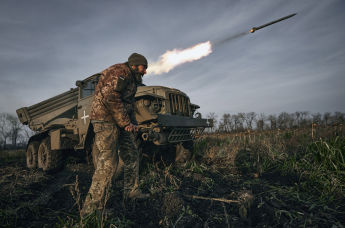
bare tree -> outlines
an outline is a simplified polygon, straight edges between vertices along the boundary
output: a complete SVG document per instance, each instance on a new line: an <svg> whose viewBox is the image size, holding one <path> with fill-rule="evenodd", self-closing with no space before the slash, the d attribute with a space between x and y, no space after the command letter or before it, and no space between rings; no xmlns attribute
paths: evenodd
<svg viewBox="0 0 345 228"><path fill-rule="evenodd" d="M277 119L276 115L271 114L271 115L268 116L267 119L270 123L270 129L273 130L277 128Z"/></svg>
<svg viewBox="0 0 345 228"><path fill-rule="evenodd" d="M6 149L7 140L10 138L11 132L10 125L8 119L9 114L5 113L0 113L0 133L2 145L3 150L4 149Z"/></svg>
<svg viewBox="0 0 345 228"><path fill-rule="evenodd" d="M287 128L294 128L294 124L295 120L296 116L295 118L295 113L290 113L289 115L288 113L287 124Z"/></svg>
<svg viewBox="0 0 345 228"><path fill-rule="evenodd" d="M231 122L233 123L234 131L237 131L239 126L239 119L237 115L235 114L234 113L231 117Z"/></svg>
<svg viewBox="0 0 345 228"><path fill-rule="evenodd" d="M19 134L22 128L22 125L18 118L16 116L9 114L8 116L8 120L10 127L10 132L12 143L12 144L15 148L17 144L17 140L19 136Z"/></svg>
<svg viewBox="0 0 345 228"><path fill-rule="evenodd" d="M221 120L218 125L218 127L217 131L220 132L226 132L224 124Z"/></svg>
<svg viewBox="0 0 345 228"><path fill-rule="evenodd" d="M345 114L340 112L335 112L334 115L334 124L344 124L345 122Z"/></svg>
<svg viewBox="0 0 345 228"><path fill-rule="evenodd" d="M299 127L305 127L311 124L310 121L309 117L310 115L311 114L307 111L302 111L301 114L300 122Z"/></svg>
<svg viewBox="0 0 345 228"><path fill-rule="evenodd" d="M4 140L1 134L0 137L0 150L2 149L4 142Z"/></svg>
<svg viewBox="0 0 345 228"><path fill-rule="evenodd" d="M24 125L22 127L22 132L23 138L27 140L27 142L30 138L31 137L36 134L36 132L30 129L28 126Z"/></svg>
<svg viewBox="0 0 345 228"><path fill-rule="evenodd" d="M322 117L320 113L314 113L316 114L312 114L312 122L318 125L321 125L322 121Z"/></svg>
<svg viewBox="0 0 345 228"><path fill-rule="evenodd" d="M23 125L22 125L17 117L11 114L5 113L0 113L0 135L2 144L4 149L5 149L9 139L11 140L13 146L16 147L17 141L21 130Z"/></svg>
<svg viewBox="0 0 345 228"><path fill-rule="evenodd" d="M294 119L291 114L290 114L286 112L281 112L283 113L280 113L277 119L277 127L281 129L284 129L289 128L293 126Z"/></svg>
<svg viewBox="0 0 345 228"><path fill-rule="evenodd" d="M330 124L331 114L330 112L325 112L323 115L323 124L325 125L329 125Z"/></svg>
<svg viewBox="0 0 345 228"><path fill-rule="evenodd" d="M278 116L273 114L267 116L267 118L263 112L259 115L254 112L245 113L241 112L233 115L226 113L224 114L219 122L218 126L218 130L224 132L228 132L235 131L237 132L245 130L243 129L248 129L252 130L254 128L253 121L256 125L256 129L259 130L269 129L273 130L278 128L281 129L286 129L300 127L306 127L311 125L312 123L328 125L333 124L345 124L345 113L340 112L336 112L333 114L329 112L325 112L323 115L319 113L311 113L308 111L297 111L293 113L281 112ZM216 129L217 119L217 115L213 112L208 114L207 118L215 122L214 126L211 130L212 132Z"/></svg>
<svg viewBox="0 0 345 228"><path fill-rule="evenodd" d="M248 129L252 130L253 128L253 122L255 119L257 115L255 112L248 112L250 113L246 113L245 116L246 125Z"/></svg>
<svg viewBox="0 0 345 228"><path fill-rule="evenodd" d="M239 114L232 115L232 119L234 127L235 132L236 131L240 131L243 130L243 119L241 113L237 113Z"/></svg>
<svg viewBox="0 0 345 228"><path fill-rule="evenodd" d="M301 121L301 116L302 116L301 112L297 111L295 113L295 123L296 127L300 127Z"/></svg>
<svg viewBox="0 0 345 228"><path fill-rule="evenodd" d="M231 115L226 113L224 113L222 118L221 123L219 127L219 129L223 128L223 131L228 132L232 131L233 129L233 124L231 120Z"/></svg>
<svg viewBox="0 0 345 228"><path fill-rule="evenodd" d="M261 113L256 120L256 126L257 130L261 131L264 130L265 123L266 117L264 113Z"/></svg>
<svg viewBox="0 0 345 228"><path fill-rule="evenodd" d="M215 112L213 112L209 113L206 117L208 119L212 122L213 125L211 129L211 132L214 132L216 128L218 120L217 122L217 119L218 117Z"/></svg>
<svg viewBox="0 0 345 228"><path fill-rule="evenodd" d="M239 128L240 130L244 130L245 126L244 128L245 118L245 113L241 112L237 114L239 119Z"/></svg>

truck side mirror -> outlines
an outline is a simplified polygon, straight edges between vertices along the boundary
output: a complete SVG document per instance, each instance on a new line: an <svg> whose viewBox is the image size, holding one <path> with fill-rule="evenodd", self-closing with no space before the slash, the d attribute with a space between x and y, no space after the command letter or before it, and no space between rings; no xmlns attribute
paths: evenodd
<svg viewBox="0 0 345 228"><path fill-rule="evenodd" d="M77 87L82 87L84 83L83 81L77 80L79 81L75 81L77 82L75 83Z"/></svg>

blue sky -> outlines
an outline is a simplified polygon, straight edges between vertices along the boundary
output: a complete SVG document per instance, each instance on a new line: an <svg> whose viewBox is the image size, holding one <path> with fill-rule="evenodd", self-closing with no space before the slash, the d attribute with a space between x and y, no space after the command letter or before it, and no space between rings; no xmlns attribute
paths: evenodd
<svg viewBox="0 0 345 228"><path fill-rule="evenodd" d="M218 114L254 111L258 113L271 113L303 111L317 112L336 111L345 112L345 50L344 46L345 36L345 0L290 0L270 0L252 1L248 0L206 1L95 1L81 0L69 1L65 0L55 1L32 0L26 1L5 0L0 2L0 112L14 113L17 108L31 105L75 87L75 81L85 78L104 69L113 64L126 61L128 56L134 51L146 56L150 62L156 61L164 53L175 48L187 48L200 42L221 40L287 15L297 12L296 16L253 33L216 46L210 55L194 62L180 65L168 73L157 75L146 75L143 82L148 85L161 85L180 89L189 95L192 102L200 105L203 115L213 111Z"/></svg>

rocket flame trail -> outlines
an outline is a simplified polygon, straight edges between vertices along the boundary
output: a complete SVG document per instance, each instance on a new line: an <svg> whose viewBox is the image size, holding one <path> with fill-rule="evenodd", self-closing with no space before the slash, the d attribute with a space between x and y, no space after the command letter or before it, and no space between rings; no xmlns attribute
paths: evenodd
<svg viewBox="0 0 345 228"><path fill-rule="evenodd" d="M159 60L155 62L149 64L147 71L148 74L154 74L156 75L169 72L171 70L177 66L181 64L198 60L208 55L212 52L212 45L210 41L207 41L182 50L178 49L169 50L159 57Z"/></svg>
<svg viewBox="0 0 345 228"><path fill-rule="evenodd" d="M177 66L185 63L190 62L201 59L201 58L209 55L212 51L212 46L211 41L207 41L182 50L178 49L170 50L166 51L163 55L160 56L158 61L149 64L149 68L147 70L147 74L155 74L155 75L169 72L171 70ZM289 15L263 25L257 27L253 27L250 31L242 32L234 35L228 36L224 38L213 43L214 47L224 44L237 39L246 35L246 34L253 33L258 30L271 25L287 19L296 15L296 13Z"/></svg>

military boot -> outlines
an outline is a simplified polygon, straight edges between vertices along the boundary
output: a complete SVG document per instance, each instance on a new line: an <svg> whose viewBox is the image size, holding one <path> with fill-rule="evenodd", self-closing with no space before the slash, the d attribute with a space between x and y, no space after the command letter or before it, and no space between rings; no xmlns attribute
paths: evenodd
<svg viewBox="0 0 345 228"><path fill-rule="evenodd" d="M148 194L142 193L142 191L136 188L136 189L130 191L127 196L127 199L133 200L138 199L144 199L149 198L150 194Z"/></svg>
<svg viewBox="0 0 345 228"><path fill-rule="evenodd" d="M147 199L149 196L149 194L145 194L140 191L140 190L136 188L136 189L130 191L129 193L125 194L122 203L122 205L125 210L133 212L134 210L135 212L136 204L136 200L139 199Z"/></svg>

